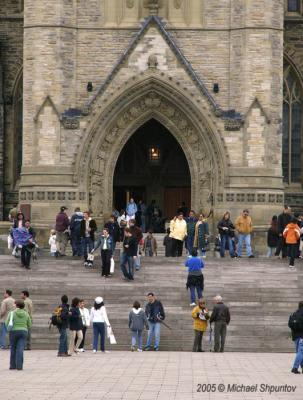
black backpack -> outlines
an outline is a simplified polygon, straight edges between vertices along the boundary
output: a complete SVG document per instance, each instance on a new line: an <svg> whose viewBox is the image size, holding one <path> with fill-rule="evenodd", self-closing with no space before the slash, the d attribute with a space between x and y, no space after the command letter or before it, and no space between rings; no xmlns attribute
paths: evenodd
<svg viewBox="0 0 303 400"><path fill-rule="evenodd" d="M289 318L288 326L291 330L299 332L299 331L303 332L303 315L301 315L296 312L292 314L291 314Z"/></svg>

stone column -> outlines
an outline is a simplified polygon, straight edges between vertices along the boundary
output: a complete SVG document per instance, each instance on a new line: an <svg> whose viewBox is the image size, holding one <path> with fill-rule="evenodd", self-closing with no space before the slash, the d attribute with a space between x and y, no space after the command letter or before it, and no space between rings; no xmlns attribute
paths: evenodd
<svg viewBox="0 0 303 400"><path fill-rule="evenodd" d="M4 100L3 75L3 68L1 62L1 53L0 55L0 220L4 219L3 218L4 196Z"/></svg>

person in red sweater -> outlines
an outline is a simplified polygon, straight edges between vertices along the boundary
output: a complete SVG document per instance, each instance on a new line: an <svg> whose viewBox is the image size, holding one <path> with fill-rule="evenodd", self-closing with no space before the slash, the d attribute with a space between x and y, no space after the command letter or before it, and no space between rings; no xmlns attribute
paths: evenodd
<svg viewBox="0 0 303 400"><path fill-rule="evenodd" d="M298 250L298 241L300 238L300 229L297 223L298 222L296 218L292 218L290 222L286 227L283 232L283 236L287 245L288 249L289 262L289 266L290 268L294 268L294 261L297 256Z"/></svg>

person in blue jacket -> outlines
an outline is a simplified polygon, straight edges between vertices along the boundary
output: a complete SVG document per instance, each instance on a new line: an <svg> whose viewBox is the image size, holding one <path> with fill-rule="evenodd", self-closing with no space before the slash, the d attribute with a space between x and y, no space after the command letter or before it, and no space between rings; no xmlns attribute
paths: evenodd
<svg viewBox="0 0 303 400"><path fill-rule="evenodd" d="M191 253L191 257L189 257L185 263L185 265L188 269L188 275L187 280L186 287L190 289L190 302L191 300L190 306L196 306L196 299L195 292L197 292L198 299L202 298L202 294L204 287L204 278L202 272L203 267L204 269L204 264L202 260L198 256L197 250L198 249L194 248Z"/></svg>

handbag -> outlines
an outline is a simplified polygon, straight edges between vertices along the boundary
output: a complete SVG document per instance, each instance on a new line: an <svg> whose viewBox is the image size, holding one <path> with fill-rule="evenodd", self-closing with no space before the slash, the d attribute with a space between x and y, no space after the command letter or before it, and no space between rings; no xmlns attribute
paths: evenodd
<svg viewBox="0 0 303 400"><path fill-rule="evenodd" d="M115 264L115 262L113 257L111 257L110 268L110 274L114 274Z"/></svg>
<svg viewBox="0 0 303 400"><path fill-rule="evenodd" d="M110 344L117 344L117 342L114 335L111 327L108 327L107 330L107 337L109 338Z"/></svg>
<svg viewBox="0 0 303 400"><path fill-rule="evenodd" d="M7 331L9 332L12 331L14 323L13 324L14 311L11 311L10 316L9 322L7 327Z"/></svg>
<svg viewBox="0 0 303 400"><path fill-rule="evenodd" d="M90 252L87 256L87 261L93 262L94 260L94 255L91 253Z"/></svg>
<svg viewBox="0 0 303 400"><path fill-rule="evenodd" d="M12 249L13 247L13 239L11 235L9 234L7 239L8 245L8 249Z"/></svg>

